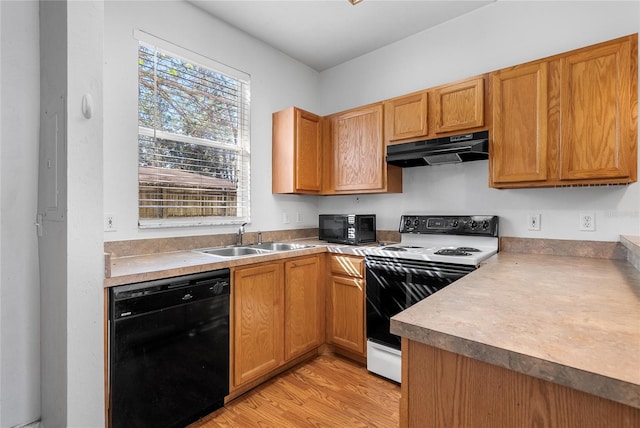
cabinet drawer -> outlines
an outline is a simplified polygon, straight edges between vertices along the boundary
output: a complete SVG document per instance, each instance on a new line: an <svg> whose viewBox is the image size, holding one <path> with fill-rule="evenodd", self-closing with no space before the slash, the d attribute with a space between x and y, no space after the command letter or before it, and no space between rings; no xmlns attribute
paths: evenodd
<svg viewBox="0 0 640 428"><path fill-rule="evenodd" d="M330 268L332 273L351 277L364 278L364 257L356 257L337 255L331 255L330 260Z"/></svg>

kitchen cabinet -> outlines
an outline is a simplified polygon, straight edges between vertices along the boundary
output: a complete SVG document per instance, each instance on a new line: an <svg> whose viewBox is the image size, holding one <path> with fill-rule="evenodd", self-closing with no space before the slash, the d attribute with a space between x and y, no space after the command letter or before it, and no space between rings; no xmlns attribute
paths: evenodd
<svg viewBox="0 0 640 428"><path fill-rule="evenodd" d="M433 101L435 120L435 125L434 129L436 134L458 131L460 131L484 126L484 108L485 102L484 79L483 75L450 84L443 85L433 89Z"/></svg>
<svg viewBox="0 0 640 428"><path fill-rule="evenodd" d="M281 263L273 263L236 269L233 275L232 295L233 299L233 385L237 386L266 374L278 367L284 361L283 330L283 267Z"/></svg>
<svg viewBox="0 0 640 428"><path fill-rule="evenodd" d="M499 183L537 182L547 180L547 112L548 108L547 95L547 85L548 65L545 61L514 67L496 72L492 74L493 102L493 144L490 150L493 169L492 180L495 185Z"/></svg>
<svg viewBox="0 0 640 428"><path fill-rule="evenodd" d="M596 184L624 184L637 181L637 34L621 38L492 73L493 115L493 139L490 151L490 186L498 188L531 187Z"/></svg>
<svg viewBox="0 0 640 428"><path fill-rule="evenodd" d="M326 178L325 189L326 194L384 193L402 192L402 172L400 168L387 165L385 160L386 150L383 138L383 103L377 103L329 116L327 119L325 163Z"/></svg>
<svg viewBox="0 0 640 428"><path fill-rule="evenodd" d="M285 281L284 290L285 312L284 316L285 324L284 329L285 361L290 360L320 346L324 341L324 288L320 279L320 256L312 256L285 262Z"/></svg>
<svg viewBox="0 0 640 428"><path fill-rule="evenodd" d="M397 142L404 142L408 140L428 136L428 112L427 107L428 93L426 90L415 93L399 97L384 101L385 138L386 144L393 144Z"/></svg>
<svg viewBox="0 0 640 428"><path fill-rule="evenodd" d="M322 130L321 117L296 107L291 107L272 114L272 193L280 193L317 194L321 192L322 178Z"/></svg>
<svg viewBox="0 0 640 428"><path fill-rule="evenodd" d="M314 255L284 261L254 265L235 269L233 275L232 297L233 341L232 362L233 386L237 387L271 373L284 364L322 345L324 334L324 327L322 323L324 312L324 290L320 272L320 255Z"/></svg>
<svg viewBox="0 0 640 428"><path fill-rule="evenodd" d="M365 294L364 257L331 254L328 259L330 275L328 281L327 341L328 343L361 356L365 356Z"/></svg>
<svg viewBox="0 0 640 428"><path fill-rule="evenodd" d="M437 138L445 134L454 134L462 131L486 129L487 124L485 107L486 103L485 85L486 75L481 75L402 96L384 101L385 139L386 144L395 144L420 140Z"/></svg>

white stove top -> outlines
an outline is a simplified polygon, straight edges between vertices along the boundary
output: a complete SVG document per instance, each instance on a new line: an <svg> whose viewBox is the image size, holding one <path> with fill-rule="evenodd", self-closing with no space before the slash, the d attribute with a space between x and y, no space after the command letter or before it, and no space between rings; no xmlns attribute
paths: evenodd
<svg viewBox="0 0 640 428"><path fill-rule="evenodd" d="M456 219L455 226L450 227L468 233L464 235L448 234L439 234L435 231L429 230L425 227L431 216L415 216L410 218L404 216L401 222L401 243L365 248L365 254L404 260L419 260L446 263L451 263L476 266L498 252L498 236L489 236L480 229L477 233L469 230L464 217L451 217L446 220L450 223ZM417 219L424 229L411 233L403 232L403 225L409 218L412 223ZM443 255L438 253L443 250L450 250ZM451 250L461 249L460 253ZM439 222L438 227L443 223Z"/></svg>

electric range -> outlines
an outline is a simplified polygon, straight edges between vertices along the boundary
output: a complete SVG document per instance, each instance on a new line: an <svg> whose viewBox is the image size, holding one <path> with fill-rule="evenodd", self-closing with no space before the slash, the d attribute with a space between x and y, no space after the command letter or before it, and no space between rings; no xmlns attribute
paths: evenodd
<svg viewBox="0 0 640 428"><path fill-rule="evenodd" d="M465 216L403 215L400 222L401 243L364 248L367 286L367 366L368 370L400 383L400 338L390 333L390 318L447 286L478 268L482 262L498 252L498 232L499 220L497 216L476 215Z"/></svg>

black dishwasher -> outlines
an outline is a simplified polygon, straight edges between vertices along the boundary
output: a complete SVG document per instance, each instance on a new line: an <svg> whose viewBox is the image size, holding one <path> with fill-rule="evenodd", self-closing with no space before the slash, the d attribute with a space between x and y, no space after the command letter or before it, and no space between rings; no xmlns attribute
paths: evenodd
<svg viewBox="0 0 640 428"><path fill-rule="evenodd" d="M109 291L109 426L114 428L127 427L182 427L224 405L223 401L229 390L229 307L230 281L229 268L210 272L113 287Z"/></svg>

